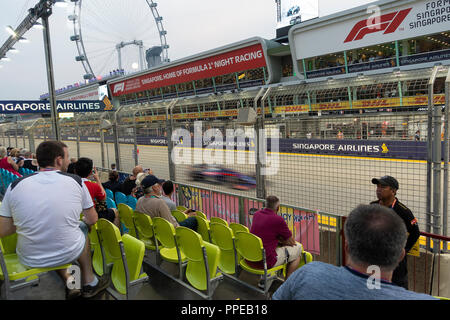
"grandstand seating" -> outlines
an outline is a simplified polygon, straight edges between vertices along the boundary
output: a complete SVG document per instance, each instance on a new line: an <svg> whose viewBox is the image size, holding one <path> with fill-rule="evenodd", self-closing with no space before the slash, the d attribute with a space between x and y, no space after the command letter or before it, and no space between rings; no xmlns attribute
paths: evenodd
<svg viewBox="0 0 450 320"><path fill-rule="evenodd" d="M136 208L137 200L136 198L130 195L128 196L127 197L127 205L131 207L134 210Z"/></svg>
<svg viewBox="0 0 450 320"><path fill-rule="evenodd" d="M110 208L117 208L116 204L114 200L108 197L107 196L106 203L107 207Z"/></svg>
<svg viewBox="0 0 450 320"><path fill-rule="evenodd" d="M4 292L5 299L11 299L14 292L20 289L36 285L39 283L39 276L50 271L70 268L71 264L67 264L55 267L41 268L30 268L25 266L20 263L16 252L17 236L18 235L14 234L0 239L0 280L3 287L1 292Z"/></svg>
<svg viewBox="0 0 450 320"><path fill-rule="evenodd" d="M237 223L230 223L229 227L232 229L234 234L239 231L245 232L249 232L249 228L241 224Z"/></svg>
<svg viewBox="0 0 450 320"><path fill-rule="evenodd" d="M136 238L126 234L121 236L118 228L113 224L105 219L100 219L97 223L97 230L101 245L112 261L111 273L110 274L112 283L114 287L115 291L108 287L108 291L114 298L121 298L116 293L123 295L128 299L138 288L144 282L148 280L147 274L142 272L142 265L145 249L144 243Z"/></svg>
<svg viewBox="0 0 450 320"><path fill-rule="evenodd" d="M133 210L131 207L124 203L118 203L117 206L118 208L120 221L124 224L125 228L122 228L121 233L121 234L128 233L132 236L136 238L136 229L134 224L133 215ZM127 230L124 229L126 228Z"/></svg>
<svg viewBox="0 0 450 320"><path fill-rule="evenodd" d="M263 294L269 299L268 291L272 283L276 278L283 280L277 276L280 271L285 273L287 265L286 263L276 267L269 269L267 267L265 250L261 239L255 235L247 232L238 231L235 235L236 241L236 249L243 259L240 259L238 266L244 270L250 273L262 276L262 280L264 287L263 291L255 287L251 286L236 277L235 280ZM246 260L254 262L263 261L264 269L260 269L254 268L247 264ZM238 270L238 275L240 271Z"/></svg>
<svg viewBox="0 0 450 320"><path fill-rule="evenodd" d="M24 176L34 173L34 171L26 168L21 167L18 172L23 176Z"/></svg>
<svg viewBox="0 0 450 320"><path fill-rule="evenodd" d="M112 190L108 189L105 189L105 191L108 199L109 198L111 199L114 200L114 192L113 194Z"/></svg>
<svg viewBox="0 0 450 320"><path fill-rule="evenodd" d="M196 215L201 217L206 220L208 220L207 216L203 213L204 212L199 211L194 212L196 213Z"/></svg>
<svg viewBox="0 0 450 320"><path fill-rule="evenodd" d="M161 258L169 262L176 263L178 264L179 271L178 278L181 280L183 277L183 270L186 265L186 257L184 253L179 248L177 244L176 237L175 229L173 225L165 219L159 217L155 217L151 220L153 221L155 235L157 240L162 244L163 248L159 248L158 257L157 265L161 262L159 258Z"/></svg>
<svg viewBox="0 0 450 320"><path fill-rule="evenodd" d="M220 256L219 265L220 270L227 274L235 274L236 270L237 258L237 252L235 246L235 240L232 229L227 226L220 223L212 222L210 223L211 237L214 239L215 243L219 248L221 252Z"/></svg>
<svg viewBox="0 0 450 320"><path fill-rule="evenodd" d="M94 270L97 275L102 276L106 271L106 265L110 259L106 258L105 253L101 245L100 241L98 237L97 228L97 224L94 224L91 229L88 235L90 242L90 247L92 254L92 264Z"/></svg>
<svg viewBox="0 0 450 320"><path fill-rule="evenodd" d="M127 196L121 192L117 191L116 193L115 191L115 201L117 205L121 203L127 204Z"/></svg>
<svg viewBox="0 0 450 320"><path fill-rule="evenodd" d="M188 216L182 212L177 210L175 210L171 212L173 216L174 216L178 223L179 223L187 219Z"/></svg>
<svg viewBox="0 0 450 320"><path fill-rule="evenodd" d="M207 292L206 296L199 292L197 293L206 298L211 300L215 289L223 277L219 271L218 273L218 268L220 257L220 251L218 247L202 240L201 236L196 232L188 228L182 227L178 227L176 230L176 239L181 251L185 254L187 259L186 278L193 287L199 290L206 290Z"/></svg>
<svg viewBox="0 0 450 320"><path fill-rule="evenodd" d="M136 228L138 240L139 239L144 242L146 249L154 251L158 251L158 244L156 240L154 231L153 224L151 217L143 213L135 211L133 216Z"/></svg>
<svg viewBox="0 0 450 320"><path fill-rule="evenodd" d="M217 217L211 217L210 222L211 223L218 223L222 224L226 226L228 226L228 222L225 220L221 218Z"/></svg>
<svg viewBox="0 0 450 320"><path fill-rule="evenodd" d="M197 228L197 232L201 235L203 240L209 242L211 242L210 231L209 225L209 221L197 215L196 217L198 225Z"/></svg>

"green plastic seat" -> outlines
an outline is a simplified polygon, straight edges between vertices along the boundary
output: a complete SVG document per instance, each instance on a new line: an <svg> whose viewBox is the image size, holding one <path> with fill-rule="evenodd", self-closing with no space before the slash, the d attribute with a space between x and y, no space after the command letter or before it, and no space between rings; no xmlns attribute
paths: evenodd
<svg viewBox="0 0 450 320"><path fill-rule="evenodd" d="M90 244L91 251L93 251L92 258L92 262L93 268L96 274L100 276L101 276L105 273L106 269L106 264L112 260L105 258L106 260L105 264L104 262L104 256L105 254L99 240L98 235L97 228L97 224L96 224L92 226L91 225L91 230L88 235L89 236Z"/></svg>
<svg viewBox="0 0 450 320"><path fill-rule="evenodd" d="M209 224L208 220L205 219L198 215L195 216L198 224L197 229L197 231L201 236L204 241L211 242L210 231Z"/></svg>
<svg viewBox="0 0 450 320"><path fill-rule="evenodd" d="M173 216L174 216L178 223L179 223L187 219L188 217L187 215L182 212L178 210L175 210L171 212Z"/></svg>
<svg viewBox="0 0 450 320"><path fill-rule="evenodd" d="M176 227L176 236L178 244L186 256L188 261L186 271L186 278L191 285L198 290L207 290L207 299L211 299L215 288L219 280L220 280L224 277L218 271L218 266L220 258L220 249L214 245L204 241L198 233L188 228L182 227Z"/></svg>
<svg viewBox="0 0 450 320"><path fill-rule="evenodd" d="M249 228L241 224L237 223L230 223L229 226L233 231L234 234L239 231L245 232L249 232Z"/></svg>
<svg viewBox="0 0 450 320"><path fill-rule="evenodd" d="M119 212L119 216L120 220L125 226L128 230L128 232L131 236L136 237L136 229L134 224L133 215L133 209L129 206L128 205L123 203L119 203L117 206Z"/></svg>
<svg viewBox="0 0 450 320"><path fill-rule="evenodd" d="M13 292L21 288L38 284L39 282L39 275L55 270L68 269L72 264L65 264L60 266L40 268L30 268L21 264L16 253L17 234L14 234L0 239L0 280L4 287L3 291L7 300L11 298Z"/></svg>
<svg viewBox="0 0 450 320"><path fill-rule="evenodd" d="M235 245L235 240L232 229L227 226L221 223L211 222L210 224L211 236L215 241L221 252L220 256L219 265L220 270L228 274L235 274L236 268L237 259Z"/></svg>
<svg viewBox="0 0 450 320"><path fill-rule="evenodd" d="M176 240L176 235L174 226L166 220L160 217L155 217L151 220L153 221L155 235L157 240L162 244L163 248L160 249L159 252L160 257L165 260L174 263L178 263L180 270L179 277L182 277L182 271L183 262L186 262L186 256L183 251L179 249Z"/></svg>
<svg viewBox="0 0 450 320"><path fill-rule="evenodd" d="M276 278L279 271L285 274L287 265L286 263L276 267L268 269L267 266L265 250L261 239L255 235L247 232L237 231L235 235L236 250L242 257L239 262L239 266L244 270L250 273L263 276L264 290L262 291L253 286L253 289L263 293L268 297L268 292L271 282ZM246 260L253 262L263 261L264 269L254 268L247 263Z"/></svg>
<svg viewBox="0 0 450 320"><path fill-rule="evenodd" d="M112 223L105 219L99 219L97 223L97 230L101 244L105 252L112 259L111 280L115 290L120 294L125 295L127 299L130 297L130 291L149 279L147 274L142 272L142 264L145 251L145 246L143 242L127 234L121 236L118 228ZM118 298L109 288L108 291L113 297Z"/></svg>
<svg viewBox="0 0 450 320"><path fill-rule="evenodd" d="M195 211L196 215L201 217L206 220L208 220L206 215L202 212L200 211L196 211L196 213Z"/></svg>
<svg viewBox="0 0 450 320"><path fill-rule="evenodd" d="M219 223L224 225L228 227L229 226L227 221L219 217L211 217L210 222L211 223Z"/></svg>
<svg viewBox="0 0 450 320"><path fill-rule="evenodd" d="M183 212L187 210L187 208L183 206L177 206L177 210Z"/></svg>
<svg viewBox="0 0 450 320"><path fill-rule="evenodd" d="M146 249L157 251L157 245L154 232L153 223L151 217L143 213L138 212L134 210L134 220L137 231L137 235L140 240L144 242Z"/></svg>

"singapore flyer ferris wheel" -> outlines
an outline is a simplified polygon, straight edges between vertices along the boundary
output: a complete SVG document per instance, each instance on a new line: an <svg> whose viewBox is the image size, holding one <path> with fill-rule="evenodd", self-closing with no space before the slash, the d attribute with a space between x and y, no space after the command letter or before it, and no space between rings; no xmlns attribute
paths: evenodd
<svg viewBox="0 0 450 320"><path fill-rule="evenodd" d="M82 77L86 80L90 80L100 76L107 75L114 71L129 73L147 69L147 59L150 55L153 65L169 62L167 41L166 37L167 33L163 26L163 19L159 14L156 1L148 0L72 0L73 6L73 12L68 18L73 27L74 34L69 39L75 43L77 52L75 59L81 63L85 73Z"/></svg>

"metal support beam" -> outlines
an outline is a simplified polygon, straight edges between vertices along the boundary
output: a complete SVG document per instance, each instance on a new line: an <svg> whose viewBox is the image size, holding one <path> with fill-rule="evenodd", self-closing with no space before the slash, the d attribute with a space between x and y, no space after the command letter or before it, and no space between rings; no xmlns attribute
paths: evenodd
<svg viewBox="0 0 450 320"><path fill-rule="evenodd" d="M443 158L444 164L444 170L443 177L444 175L443 194L443 201L442 224L443 229L441 234L448 237L448 202L449 180L449 140L450 136L449 132L450 100L450 67L448 73L445 83L445 95L446 99L445 103L444 130L444 154ZM444 252L447 252L448 248L448 243L444 241Z"/></svg>

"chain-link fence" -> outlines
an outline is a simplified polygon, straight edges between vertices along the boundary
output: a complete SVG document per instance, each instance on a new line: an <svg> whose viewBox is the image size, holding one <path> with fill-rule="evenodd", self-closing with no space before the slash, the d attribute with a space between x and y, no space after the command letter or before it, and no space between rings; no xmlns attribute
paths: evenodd
<svg viewBox="0 0 450 320"><path fill-rule="evenodd" d="M121 171L130 172L138 164L151 169L158 177L223 192L238 192L244 196L262 198L269 194L276 194L284 204L346 216L358 204L376 200L375 186L371 182L372 178L391 174L399 181L398 197L418 218L421 231L448 233L447 215L448 191L448 178L441 162L448 151L447 117L442 108L448 101L448 67L436 67L431 69L396 72L389 74L367 76L362 74L346 79L331 79L319 82L281 85L227 93L212 93L200 96L155 102L128 102L114 112L77 115L74 119L60 120L61 135L73 157L91 157L97 167L109 168L114 162ZM51 124L48 118L22 128L15 124L2 125L0 140L3 145L28 147L33 151L38 144L51 136ZM270 138L267 142L268 152L261 152L258 158L258 150L264 150L263 140L257 137L261 128ZM244 120L238 114L253 108L256 112L256 123L249 114ZM260 116L263 107L265 118ZM263 175L264 171L272 171L267 175Z"/></svg>

